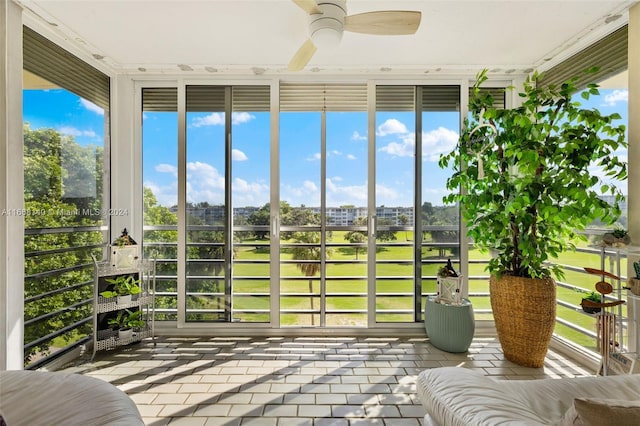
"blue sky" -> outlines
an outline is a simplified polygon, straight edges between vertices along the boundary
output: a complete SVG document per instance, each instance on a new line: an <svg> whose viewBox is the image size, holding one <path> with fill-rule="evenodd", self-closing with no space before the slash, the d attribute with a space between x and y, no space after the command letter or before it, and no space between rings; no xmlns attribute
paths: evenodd
<svg viewBox="0 0 640 426"><path fill-rule="evenodd" d="M328 112L327 117L326 196L328 206L352 205L367 206L367 118L365 112ZM285 112L280 116L280 197L293 205L320 206L320 161L320 112L303 113ZM376 205L409 206L413 203L414 179L413 151L415 146L413 112L381 112L376 114ZM239 112L233 114L232 184L234 207L261 206L269 201L270 181L270 115L263 112ZM191 202L207 201L212 204L222 204L224 191L224 115L220 113L187 113L187 199ZM102 145L104 130L104 113L102 109L64 90L25 90L24 95L24 121L30 123L32 129L43 127L52 128L71 136L82 145ZM146 112L143 117L143 183L153 190L161 204L171 206L177 201L177 113ZM439 169L437 162L439 155L454 149L458 136L458 112L439 113L431 112L423 115L422 199L440 206L448 171ZM582 102L584 106L598 108L604 113L620 112L623 123L627 123L627 90L601 90L601 96ZM626 150L618 153L626 161Z"/></svg>
<svg viewBox="0 0 640 426"><path fill-rule="evenodd" d="M352 205L367 206L367 117L365 112L328 112L327 117L326 195L328 206ZM281 198L293 205L319 206L321 186L321 114L316 112L281 113L280 128ZM376 136L376 196L378 205L395 206L410 206L413 201L414 174L413 151L415 146L413 113L378 113ZM268 202L270 188L269 113L234 113L233 122L232 183L234 206L261 206ZM222 113L189 113L187 117L187 170L188 176L187 199L191 202L208 201L214 204L223 202L224 180L224 118ZM175 140L170 150L154 148L171 144L166 136L177 133L177 113L145 113L143 133L145 141L144 168L145 185L150 187L165 206L175 203L177 175ZM423 156L424 179L423 198L440 205L447 173L437 167L438 155L453 149L458 137L457 127L459 119L457 113L425 114L423 144L426 150Z"/></svg>
<svg viewBox="0 0 640 426"><path fill-rule="evenodd" d="M76 142L84 146L92 144L100 146L104 144L104 110L92 103L81 98L74 94L62 89L53 90L23 90L23 121L29 123L32 129L45 128L52 128L63 134L73 136Z"/></svg>

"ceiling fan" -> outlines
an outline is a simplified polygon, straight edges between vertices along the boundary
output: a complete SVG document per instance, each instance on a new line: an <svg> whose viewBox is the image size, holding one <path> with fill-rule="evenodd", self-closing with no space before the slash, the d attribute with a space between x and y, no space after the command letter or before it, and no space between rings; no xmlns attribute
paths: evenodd
<svg viewBox="0 0 640 426"><path fill-rule="evenodd" d="M421 18L421 11L375 11L351 15L347 15L346 0L291 0L309 14L309 32L310 36L302 45L294 55L288 65L288 69L292 71L298 71L304 68L311 59L318 47L326 47L337 46L342 38L343 31L377 35L407 35L414 34L418 29Z"/></svg>

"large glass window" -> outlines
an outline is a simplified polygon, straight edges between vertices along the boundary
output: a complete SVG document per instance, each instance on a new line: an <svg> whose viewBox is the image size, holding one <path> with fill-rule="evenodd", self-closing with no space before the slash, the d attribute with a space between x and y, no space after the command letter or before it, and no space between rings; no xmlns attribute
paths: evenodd
<svg viewBox="0 0 640 426"><path fill-rule="evenodd" d="M326 167L325 208L327 248L326 289L326 325L334 327L343 326L367 326L367 294L368 290L367 269L367 251L368 229L367 225L368 201L368 159L367 112L351 111L349 112L326 112Z"/></svg>
<svg viewBox="0 0 640 426"><path fill-rule="evenodd" d="M322 240L321 224L322 160L322 114L318 112L287 112L280 115L280 165L280 240L280 283L281 305L280 322L281 326L319 326L321 322L320 314L321 298L321 278L324 274L325 266L323 259L326 254L326 246Z"/></svg>
<svg viewBox="0 0 640 426"><path fill-rule="evenodd" d="M154 241L150 246L166 251L165 272L159 274L161 310L169 320L185 304L186 322L274 322L283 327L365 327L377 324L421 321L421 296L433 291L436 263L459 259L459 222L456 208L441 206L447 172L436 166L439 154L454 148L459 126L459 86L378 86L374 125L369 117L366 84L281 84L280 88L279 140L273 145L267 86L185 86L185 162L181 178L175 134L180 112L144 109L145 195L145 209L162 210L162 214L145 215L145 245L148 235L165 235L165 242ZM170 251L178 244L185 235L185 292L181 295L176 256ZM154 143L166 138L174 142L161 143L164 153L153 155ZM181 203L176 195L184 180L185 201ZM171 125L150 127L157 116ZM183 212L186 229L174 227ZM160 89L144 89L144 101ZM277 146L278 156L270 153Z"/></svg>
<svg viewBox="0 0 640 426"><path fill-rule="evenodd" d="M611 227L597 221L588 226L586 233L587 240L576 240L577 251L570 251L559 254L558 263L564 265L565 279L558 282L557 293L558 304L557 309L557 320L554 332L564 339L597 353L596 324L596 316L584 313L579 307L582 298L595 289L595 283L601 279L597 276L585 273L583 267L603 269L621 278L621 280L605 279L614 285L614 292L608 295L608 302L626 296L621 288L626 280L627 262L627 250L605 249L601 248L602 234ZM613 75L601 82L600 94L591 96L588 100L583 99L580 92L574 95L574 101L580 103L583 108L596 108L604 114L620 114L616 124L628 124L628 105L627 72ZM633 347L629 348L627 338L629 330L634 333L634 324L625 320L617 326L616 344L624 351L633 351ZM624 194L628 194L627 181L620 182L607 178L597 166L593 165L592 173L602 179L604 184L618 186ZM627 202L621 204L622 214L615 225L628 230ZM620 318L627 317L627 303L615 309L615 314ZM621 148L615 154L623 161L627 161L628 152L626 148ZM610 202L614 201L611 195L602 195L604 199ZM600 185L595 185L596 190L600 190Z"/></svg>
<svg viewBox="0 0 640 426"><path fill-rule="evenodd" d="M179 310L184 306L185 322L266 322L270 320L269 261L270 131L269 86L234 86L188 85L185 89L185 133L184 164L180 164L178 88L142 88L143 122L145 253L158 256L156 310L158 319L179 320ZM180 289L180 268L184 271L184 291ZM184 201L179 200L180 188L184 188ZM180 215L184 216L184 227L178 226ZM180 241L185 241L184 252L179 252Z"/></svg>
<svg viewBox="0 0 640 426"><path fill-rule="evenodd" d="M281 326L293 326L338 327L367 325L367 208L368 156L366 98L366 85L284 84L281 88L280 145L280 286Z"/></svg>
<svg viewBox="0 0 640 426"><path fill-rule="evenodd" d="M109 191L105 153L109 136L109 78L25 26L24 31L23 107L24 125L24 211L15 213L24 215L25 232L25 340L24 353L26 365L35 366L47 358L81 341L91 333L93 266L92 256L101 259L105 232L109 223L107 195Z"/></svg>
<svg viewBox="0 0 640 426"><path fill-rule="evenodd" d="M227 203L225 192L227 178L226 147L227 134L230 130L226 125L225 102L225 86L187 86L186 91L186 232L186 269L187 273L186 288L186 321L231 321L231 291L228 278L229 268L224 268L227 248L226 225L228 218Z"/></svg>
<svg viewBox="0 0 640 426"><path fill-rule="evenodd" d="M421 226L420 235L422 242L420 251L422 294L435 294L437 290L435 278L438 269L449 260L457 271L461 274L460 249L460 218L458 206L444 205L442 199L449 192L446 188L446 180L453 173L452 169L441 169L438 163L440 156L450 152L456 148L459 137L460 119L460 90L458 86L423 86L419 88L421 115L421 156L420 163L421 187L417 222ZM465 277L468 283L469 277Z"/></svg>
<svg viewBox="0 0 640 426"><path fill-rule="evenodd" d="M376 300L376 322L413 322L415 318L415 299L414 224L414 210L416 183L416 139L415 86L377 86L376 97L376 160L375 193L376 209L374 217L375 230Z"/></svg>
<svg viewBox="0 0 640 426"><path fill-rule="evenodd" d="M269 217L270 205L270 165L271 145L269 101L269 86L233 86L232 91L231 142L231 197L233 226L232 243L232 290L233 322L257 322L268 323L270 319L270 262L271 258Z"/></svg>
<svg viewBox="0 0 640 426"><path fill-rule="evenodd" d="M177 294L177 249L178 235L177 231L178 183L178 131L177 88L142 88L142 143L143 163L142 167L143 183L143 239L144 257L149 258L156 258L156 290L155 305L156 318L160 320L176 320L178 303Z"/></svg>

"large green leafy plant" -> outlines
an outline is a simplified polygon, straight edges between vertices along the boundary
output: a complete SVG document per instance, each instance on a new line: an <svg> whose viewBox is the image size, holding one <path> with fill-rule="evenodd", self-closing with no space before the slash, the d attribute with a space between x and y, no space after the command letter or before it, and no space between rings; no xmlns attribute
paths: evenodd
<svg viewBox="0 0 640 426"><path fill-rule="evenodd" d="M620 214L619 204L624 196L616 186L605 183L598 174L612 181L626 179L626 164L618 158L616 151L626 147L625 126L613 124L620 116L616 114L604 115L597 110L583 108L573 97L579 91L573 78L558 86L536 87L540 76L537 72L526 79L521 93L522 105L512 109L495 109L490 93L479 88L487 79L486 70L478 74L470 96L470 118L466 120L457 149L440 158L440 167L453 167L454 172L447 182L447 188L453 192L444 199L446 203L459 203L470 236L480 250L493 249L497 255L489 262L488 269L492 275L508 274L522 277L539 278L555 275L562 278L562 271L556 266L550 267L546 262L564 250L576 248L573 243L581 231L594 220L599 219L608 224L613 223ZM591 83L580 95L585 99L599 94L597 85ZM599 194L613 195L614 202L610 205Z"/></svg>

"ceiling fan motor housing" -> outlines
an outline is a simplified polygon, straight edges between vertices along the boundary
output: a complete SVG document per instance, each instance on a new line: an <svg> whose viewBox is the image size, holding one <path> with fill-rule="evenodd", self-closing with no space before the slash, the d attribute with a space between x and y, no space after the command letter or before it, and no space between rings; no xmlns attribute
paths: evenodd
<svg viewBox="0 0 640 426"><path fill-rule="evenodd" d="M344 26L344 20L347 13L346 8L346 0L337 0L327 1L317 0L318 9L323 13L309 15L310 24L309 22L310 37L315 45L322 48L327 47L334 47L338 45L342 38Z"/></svg>

